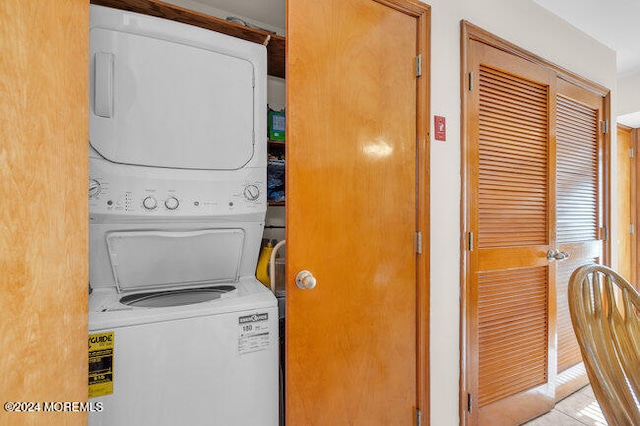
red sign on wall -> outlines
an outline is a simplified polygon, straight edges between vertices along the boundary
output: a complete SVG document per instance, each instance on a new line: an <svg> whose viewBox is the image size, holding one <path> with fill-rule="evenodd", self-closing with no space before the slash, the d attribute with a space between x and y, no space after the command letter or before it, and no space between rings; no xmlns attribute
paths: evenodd
<svg viewBox="0 0 640 426"><path fill-rule="evenodd" d="M446 141L446 121L445 117L441 116L434 116L434 122L435 140L442 141Z"/></svg>

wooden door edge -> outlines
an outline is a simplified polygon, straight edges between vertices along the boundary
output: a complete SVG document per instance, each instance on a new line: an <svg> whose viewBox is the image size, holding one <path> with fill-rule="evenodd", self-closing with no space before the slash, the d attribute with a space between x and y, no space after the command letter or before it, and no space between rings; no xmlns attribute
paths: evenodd
<svg viewBox="0 0 640 426"><path fill-rule="evenodd" d="M638 263L638 247L640 247L640 233L638 230L639 223L638 218L640 211L640 197L638 197L638 189L640 189L640 185L638 182L638 178L640 178L640 173L638 173L640 166L640 159L638 153L638 129L633 130L632 140L634 156L635 161L631 162L631 198L632 196L631 204L632 208L631 215L634 227L634 235L631 239L631 254L632 264L636 266L631 269L631 277L633 286L638 290L638 281L640 278L640 266Z"/></svg>
<svg viewBox="0 0 640 426"><path fill-rule="evenodd" d="M428 425L430 416L430 254L430 119L430 62L431 6L414 0L373 0L415 18L417 22L417 52L422 58L422 74L417 80L416 109L416 135L417 139L416 186L417 201L416 218L416 231L421 233L423 243L421 253L417 254L416 271L417 298L416 303L416 410L419 410L423 423Z"/></svg>
<svg viewBox="0 0 640 426"><path fill-rule="evenodd" d="M639 241L638 236L638 225L637 221L638 215L638 200L636 194L637 188L640 187L637 182L638 176L637 169L639 163L637 149L637 136L638 130L622 124L616 123L616 133L623 132L628 134L630 145L633 150L633 158L630 162L629 177L630 195L630 222L634 227L634 233L629 237L630 247L630 272L629 281L637 289L637 279L640 266L637 262L637 250ZM619 142L617 138L618 151L620 149Z"/></svg>
<svg viewBox="0 0 640 426"><path fill-rule="evenodd" d="M601 158L602 164L602 207L603 211L602 218L602 224L606 230L603 242L603 255L602 262L604 265L611 266L611 252L612 246L611 242L612 238L611 233L611 145L611 135L613 131L613 125L611 117L610 96L610 91L603 95L603 106L602 104L603 118L609 122L608 131L603 135L602 142L602 154Z"/></svg>
<svg viewBox="0 0 640 426"><path fill-rule="evenodd" d="M423 423L428 425L430 416L430 305L430 186L430 119L430 62L431 6L415 0L373 0L379 3L392 8L400 12L413 17L417 20L417 54L422 55L422 74L417 81L417 109L416 113L417 149L417 200L416 223L417 232L421 232L423 244L422 251L417 257L416 272L417 299L416 304L416 387L417 391L416 400L416 409L420 411Z"/></svg>
<svg viewBox="0 0 640 426"><path fill-rule="evenodd" d="M423 243L421 253L417 254L416 273L417 298L416 303L416 387L417 391L416 400L416 409L420 411L423 424L428 424L430 416L430 288L430 181L430 62L431 6L415 0L373 0L376 2L415 18L417 22L417 54L422 55L422 74L417 81L417 95L416 128L417 144L416 148L417 158L416 169L417 176L416 189L417 193L416 230L421 233Z"/></svg>
<svg viewBox="0 0 640 426"><path fill-rule="evenodd" d="M417 387L416 404L421 413L423 424L429 424L430 414L430 266L430 74L431 12L430 6L420 2L416 3L405 0L405 3L412 5L420 11L420 15L416 17L418 23L417 46L418 52L422 57L422 76L417 79L417 109L416 113L417 145L417 215L416 222L417 230L422 233L423 248L422 253L417 255L417 319L416 335L417 344L416 373Z"/></svg>
<svg viewBox="0 0 640 426"><path fill-rule="evenodd" d="M467 238L470 222L468 207L468 182L469 176L468 169L469 165L468 156L468 122L469 116L467 112L469 101L469 80L468 76L470 72L468 58L471 39L468 22L461 20L460 61L461 65L460 70L461 132L461 139L460 143L461 149L461 175L460 248L461 252L460 279L460 319L459 346L460 350L459 397L459 424L463 426L467 425L467 417L470 413L468 396L469 388L467 373L467 310L468 274L470 251L469 253Z"/></svg>

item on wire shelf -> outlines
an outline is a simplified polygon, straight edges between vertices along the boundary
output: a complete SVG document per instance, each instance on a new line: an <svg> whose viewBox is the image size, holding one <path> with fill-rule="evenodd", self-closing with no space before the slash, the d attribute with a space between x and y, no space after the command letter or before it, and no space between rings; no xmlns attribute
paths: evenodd
<svg viewBox="0 0 640 426"><path fill-rule="evenodd" d="M285 110L276 111L269 108L268 113L268 136L270 140L285 140L285 127L286 123L285 116Z"/></svg>
<svg viewBox="0 0 640 426"><path fill-rule="evenodd" d="M267 168L267 197L268 201L281 202L285 201L285 160L269 160Z"/></svg>

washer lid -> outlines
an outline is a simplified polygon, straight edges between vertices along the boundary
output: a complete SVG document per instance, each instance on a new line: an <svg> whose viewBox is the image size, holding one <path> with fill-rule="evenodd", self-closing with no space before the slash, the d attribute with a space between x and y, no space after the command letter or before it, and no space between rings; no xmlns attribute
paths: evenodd
<svg viewBox="0 0 640 426"><path fill-rule="evenodd" d="M249 60L217 51L215 45L195 45L103 28L92 28L91 33L90 107L90 143L104 158L117 163L157 167L220 170L233 170L241 168L252 158L254 151L254 66Z"/></svg>
<svg viewBox="0 0 640 426"><path fill-rule="evenodd" d="M244 232L240 229L208 229L195 231L128 231L107 233L106 240L109 257L118 292L146 289L165 288L179 288L200 287L221 282L230 283L238 280L244 237Z"/></svg>

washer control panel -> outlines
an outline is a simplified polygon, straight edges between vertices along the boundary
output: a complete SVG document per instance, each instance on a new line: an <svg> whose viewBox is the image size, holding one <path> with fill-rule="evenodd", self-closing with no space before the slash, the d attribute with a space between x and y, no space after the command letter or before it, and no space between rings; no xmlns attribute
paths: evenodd
<svg viewBox="0 0 640 426"><path fill-rule="evenodd" d="M233 214L255 212L266 209L266 194L264 181L255 178L265 175L264 169L252 169L230 173L199 171L169 170L159 178L157 171L152 179L144 171L137 176L103 172L101 164L91 164L89 184L89 205L91 214L113 214L135 216L147 215L172 216L196 216ZM108 168L119 167L128 167L110 164ZM184 179L192 176L202 179Z"/></svg>

